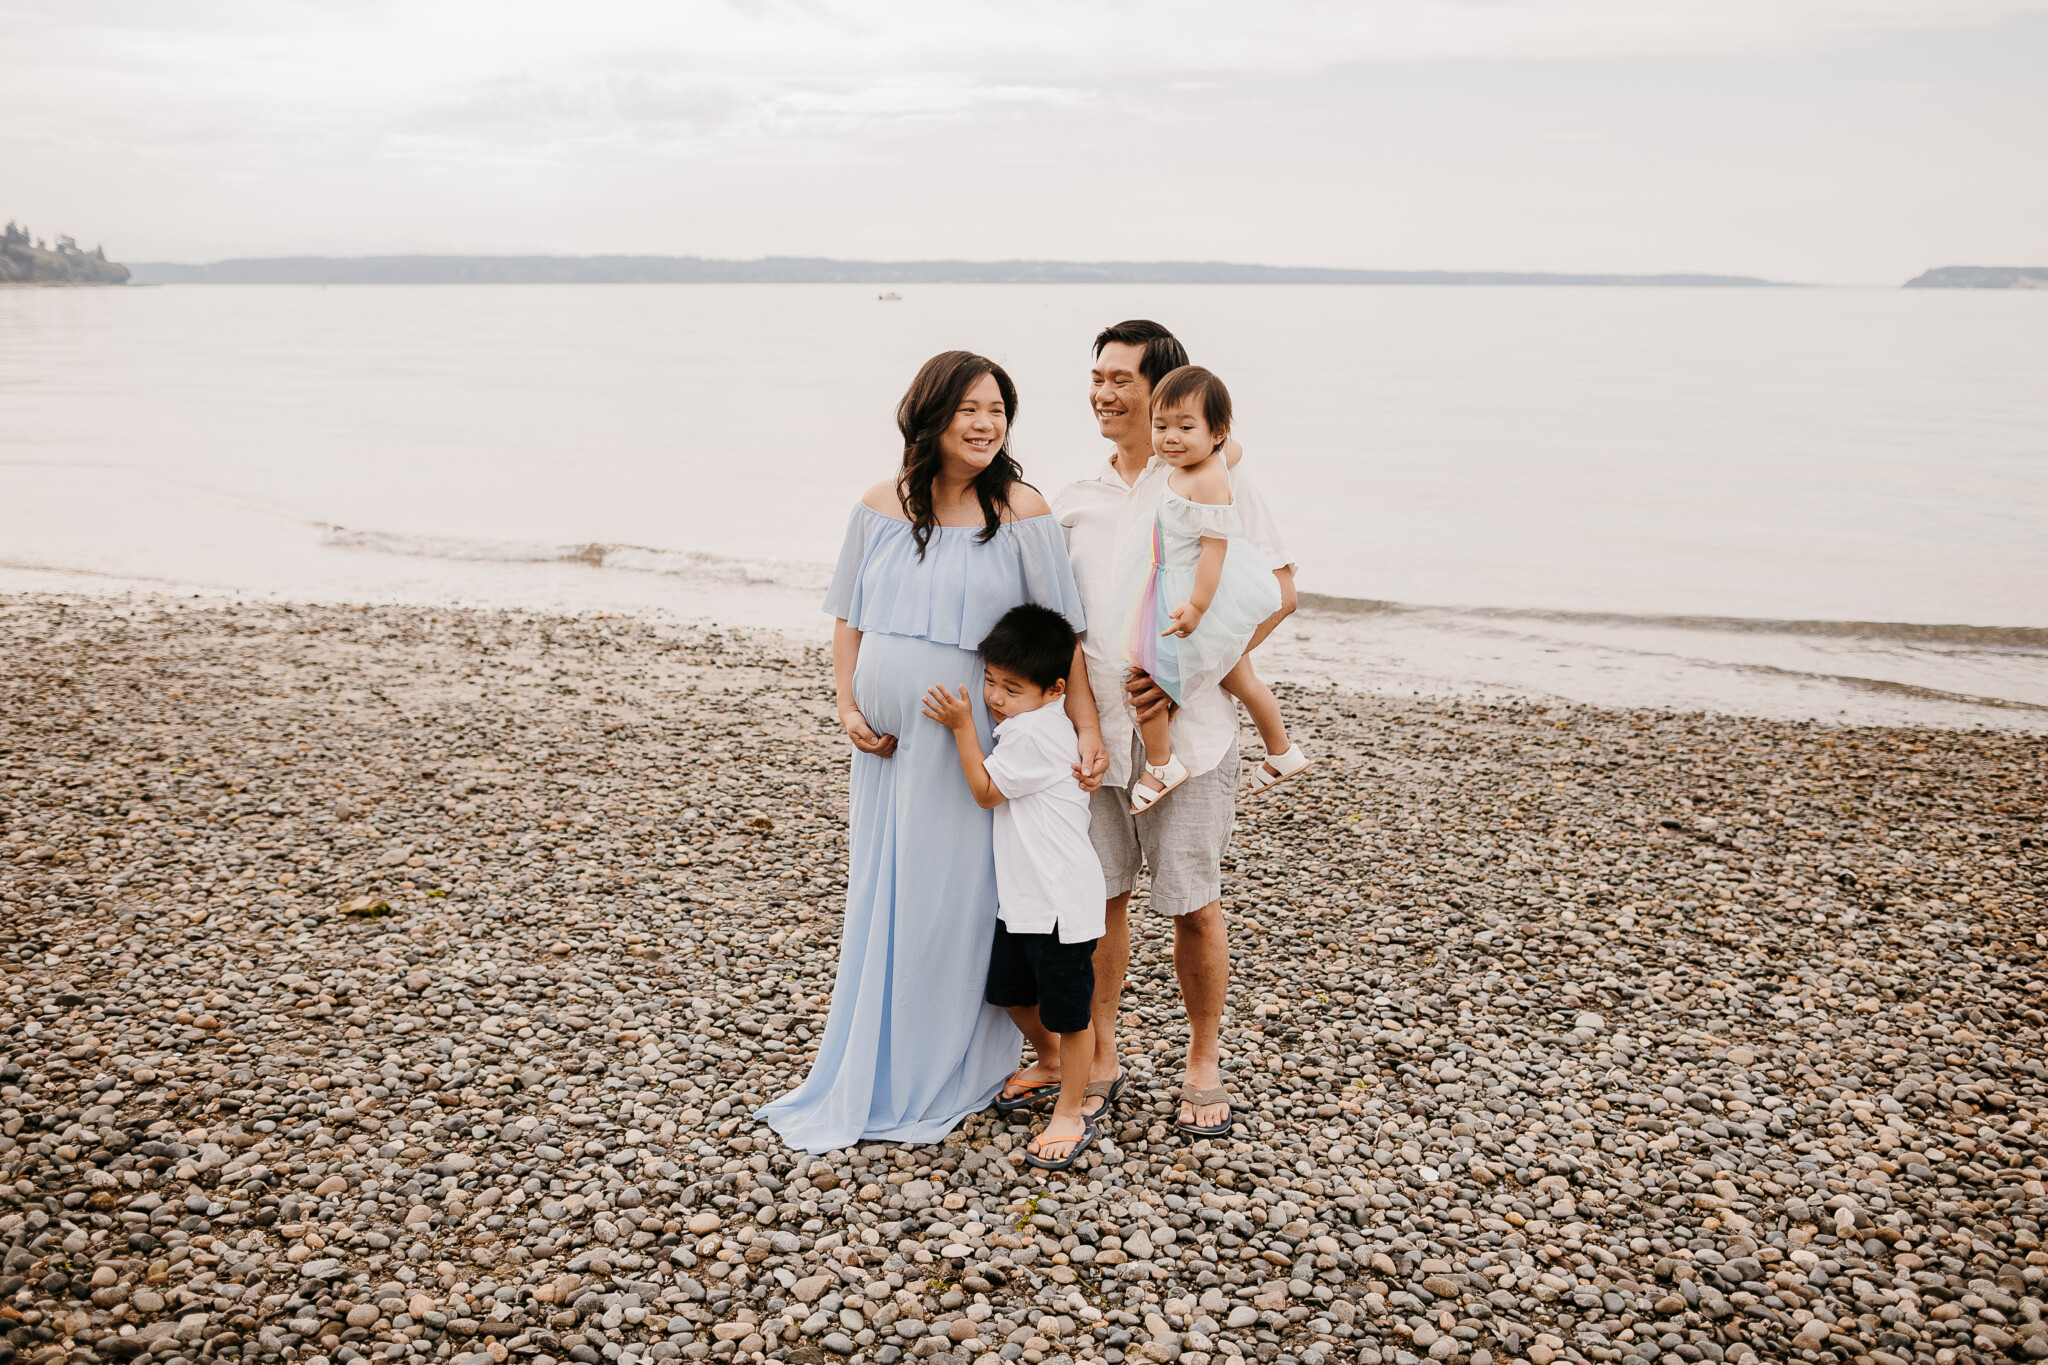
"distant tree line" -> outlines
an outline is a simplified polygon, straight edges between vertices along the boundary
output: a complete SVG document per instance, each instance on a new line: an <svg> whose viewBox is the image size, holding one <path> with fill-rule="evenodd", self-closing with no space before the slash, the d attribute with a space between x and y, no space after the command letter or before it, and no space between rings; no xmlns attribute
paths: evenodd
<svg viewBox="0 0 2048 1365"><path fill-rule="evenodd" d="M71 236L59 234L54 247L33 237L31 230L10 220L0 231L0 283L65 284L121 284L130 278L126 266L107 260L103 246L96 246L89 252L82 250Z"/></svg>
<svg viewBox="0 0 2048 1365"><path fill-rule="evenodd" d="M1906 283L1906 288L2033 289L2048 289L2048 267L1994 267L1952 266L1931 269Z"/></svg>

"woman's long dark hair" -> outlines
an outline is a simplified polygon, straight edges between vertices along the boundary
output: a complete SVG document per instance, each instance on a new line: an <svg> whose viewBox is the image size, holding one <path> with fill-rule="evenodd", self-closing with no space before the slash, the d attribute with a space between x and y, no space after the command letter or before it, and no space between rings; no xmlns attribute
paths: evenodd
<svg viewBox="0 0 2048 1365"><path fill-rule="evenodd" d="M986 522L977 539L985 542L994 536L1009 505L1010 487L1021 479L1021 467L1010 453L1009 440L1018 409L1015 387L1006 372L991 359L966 351L950 351L934 356L922 366L897 408L896 421L905 443L903 461L896 486L922 559L937 521L933 505L933 484L942 464L940 438L950 426L964 397L984 376L993 375L1006 408L1005 438L992 460L971 482Z"/></svg>

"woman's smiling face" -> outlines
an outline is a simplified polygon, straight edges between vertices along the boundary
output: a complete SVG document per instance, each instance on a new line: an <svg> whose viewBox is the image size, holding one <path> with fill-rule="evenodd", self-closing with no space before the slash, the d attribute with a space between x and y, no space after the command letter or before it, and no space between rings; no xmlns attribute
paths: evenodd
<svg viewBox="0 0 2048 1365"><path fill-rule="evenodd" d="M970 479L987 467L1002 447L1007 433L1007 412L996 378L991 374L982 376L962 398L949 426L940 438L940 449L950 476Z"/></svg>

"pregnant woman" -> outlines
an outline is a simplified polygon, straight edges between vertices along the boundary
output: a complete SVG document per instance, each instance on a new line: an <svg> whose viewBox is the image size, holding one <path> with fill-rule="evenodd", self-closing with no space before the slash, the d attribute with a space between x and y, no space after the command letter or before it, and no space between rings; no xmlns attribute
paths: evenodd
<svg viewBox="0 0 2048 1365"><path fill-rule="evenodd" d="M1059 610L1078 631L1085 627L1061 529L1040 494L1025 483L1007 444L1017 398L1007 373L984 357L957 350L934 356L919 372L896 412L905 450L899 475L870 489L854 511L824 608L836 618L833 655L840 718L854 746L849 805L850 861L845 920L829 1017L813 1068L805 1082L758 1113L791 1147L819 1153L863 1141L934 1142L994 1096L1019 1059L1019 1034L1002 1011L983 1002L997 909L990 812L979 808L965 783L952 733L921 716L922 697L933 685L967 689L985 749L992 743L975 648L1002 614L1026 601ZM1091 696L1069 697L1085 760L1100 748L1099 727Z"/></svg>

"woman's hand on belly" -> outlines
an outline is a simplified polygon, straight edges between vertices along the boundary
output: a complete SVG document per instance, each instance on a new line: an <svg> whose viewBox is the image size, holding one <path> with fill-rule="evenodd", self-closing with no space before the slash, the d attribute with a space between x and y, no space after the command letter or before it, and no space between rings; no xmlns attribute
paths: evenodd
<svg viewBox="0 0 2048 1365"><path fill-rule="evenodd" d="M859 708L847 707L840 712L841 723L851 741L859 751L885 758L891 756L898 744L895 735L879 734L869 725Z"/></svg>

